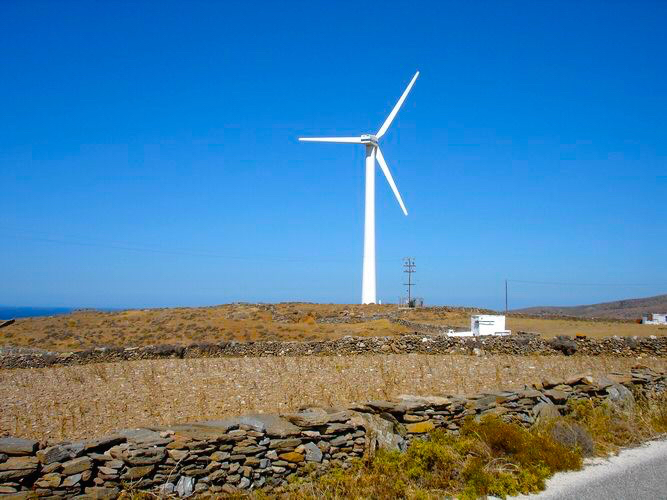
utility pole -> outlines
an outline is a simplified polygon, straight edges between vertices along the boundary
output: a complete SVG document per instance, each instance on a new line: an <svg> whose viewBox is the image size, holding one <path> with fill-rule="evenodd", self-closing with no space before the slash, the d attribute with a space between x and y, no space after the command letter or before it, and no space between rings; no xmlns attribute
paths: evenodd
<svg viewBox="0 0 667 500"><path fill-rule="evenodd" d="M508 281L509 280L505 279L505 312L506 316L508 312Z"/></svg>
<svg viewBox="0 0 667 500"><path fill-rule="evenodd" d="M411 277L414 272L416 267L414 262L414 258L407 257L403 259L404 261L403 268L404 266L404 272L408 274L408 282L403 284L407 286L408 296L408 307L413 307L412 302L411 287L415 285L412 281Z"/></svg>

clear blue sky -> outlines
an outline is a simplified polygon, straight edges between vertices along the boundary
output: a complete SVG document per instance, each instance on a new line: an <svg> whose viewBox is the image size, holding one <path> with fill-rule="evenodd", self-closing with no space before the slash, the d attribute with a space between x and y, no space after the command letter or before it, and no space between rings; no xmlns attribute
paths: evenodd
<svg viewBox="0 0 667 500"><path fill-rule="evenodd" d="M502 307L505 279L642 286L564 286L511 284L510 305L571 304L667 292L667 2L268 2L42 2L6 0L0 3L0 304L23 305L123 307L214 304L240 300L358 302L360 294L363 218L363 147L298 143L299 135L354 135L377 130L417 68L422 74L383 142L384 153L410 213L404 218L385 180L377 176L378 297L393 302L403 293L401 258L409 254L417 260L417 292L429 303Z"/></svg>

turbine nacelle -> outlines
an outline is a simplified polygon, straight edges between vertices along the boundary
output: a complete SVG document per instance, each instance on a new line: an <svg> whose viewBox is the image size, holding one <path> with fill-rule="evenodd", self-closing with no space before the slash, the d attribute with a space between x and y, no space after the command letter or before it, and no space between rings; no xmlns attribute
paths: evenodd
<svg viewBox="0 0 667 500"><path fill-rule="evenodd" d="M378 138L376 135L370 134L361 134L360 139L361 143L366 144L371 144L375 146L379 145L378 144Z"/></svg>

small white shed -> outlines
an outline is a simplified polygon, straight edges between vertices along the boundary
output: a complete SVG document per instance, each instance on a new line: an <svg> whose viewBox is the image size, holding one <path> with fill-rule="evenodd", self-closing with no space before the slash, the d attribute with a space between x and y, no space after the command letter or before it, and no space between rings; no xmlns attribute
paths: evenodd
<svg viewBox="0 0 667 500"><path fill-rule="evenodd" d="M667 325L667 314L652 313L654 314L647 314L642 317L642 324L663 325Z"/></svg>
<svg viewBox="0 0 667 500"><path fill-rule="evenodd" d="M486 336L490 335L495 336L503 336L510 335L511 331L505 329L505 315L473 315L471 318L471 324L470 331L462 331L456 332L452 330L448 331L448 336L459 337L469 337Z"/></svg>
<svg viewBox="0 0 667 500"><path fill-rule="evenodd" d="M505 329L505 315L473 315L471 318L471 328L472 336L496 335L509 335L511 331Z"/></svg>

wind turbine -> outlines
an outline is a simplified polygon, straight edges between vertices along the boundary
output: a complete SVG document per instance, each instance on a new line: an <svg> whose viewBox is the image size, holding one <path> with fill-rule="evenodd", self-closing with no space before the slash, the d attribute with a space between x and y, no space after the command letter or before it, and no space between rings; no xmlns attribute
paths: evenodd
<svg viewBox="0 0 667 500"><path fill-rule="evenodd" d="M379 146L378 141L384 136L410 91L419 75L419 71L417 71L389 115L376 134L363 134L359 137L323 137L299 138L300 141L313 142L348 143L365 145L366 156L365 161L365 209L363 270L362 279L362 304L376 303L376 270L375 247L375 164L376 158L403 212L407 217L407 211Z"/></svg>

